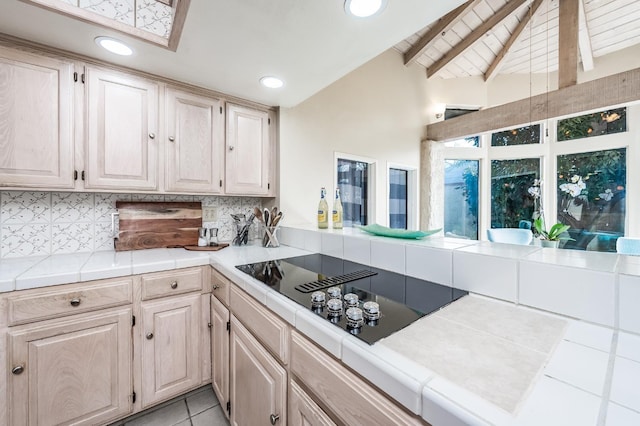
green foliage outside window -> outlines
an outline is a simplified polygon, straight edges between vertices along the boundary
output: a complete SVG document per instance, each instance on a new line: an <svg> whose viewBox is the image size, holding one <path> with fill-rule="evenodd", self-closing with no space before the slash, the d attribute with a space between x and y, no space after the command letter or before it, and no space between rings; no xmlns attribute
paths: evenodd
<svg viewBox="0 0 640 426"><path fill-rule="evenodd" d="M563 141L584 138L622 132L626 132L626 108L619 108L565 119L558 121L557 132L557 141Z"/></svg>
<svg viewBox="0 0 640 426"><path fill-rule="evenodd" d="M540 143L540 124L533 125L492 133L491 146L506 146L530 144L535 144Z"/></svg>
<svg viewBox="0 0 640 426"><path fill-rule="evenodd" d="M540 174L540 158L531 158L527 159L505 160L491 160L491 228L518 228L521 220L532 221L535 209L534 200L528 191Z"/></svg>

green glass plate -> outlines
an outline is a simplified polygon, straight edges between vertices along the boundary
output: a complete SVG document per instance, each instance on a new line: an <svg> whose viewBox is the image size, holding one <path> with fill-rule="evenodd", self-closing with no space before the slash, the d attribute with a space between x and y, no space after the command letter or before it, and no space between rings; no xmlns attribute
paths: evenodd
<svg viewBox="0 0 640 426"><path fill-rule="evenodd" d="M375 235L382 236L397 238L412 239L418 239L426 237L434 234L441 231L441 228L433 230L423 231L415 231L403 229L394 229L376 224L372 224L370 225L362 226L358 226L358 228Z"/></svg>

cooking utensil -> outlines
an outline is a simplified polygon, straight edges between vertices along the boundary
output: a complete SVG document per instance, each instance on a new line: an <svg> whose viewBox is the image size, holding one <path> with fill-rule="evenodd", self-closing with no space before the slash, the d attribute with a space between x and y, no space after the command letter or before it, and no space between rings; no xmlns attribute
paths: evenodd
<svg viewBox="0 0 640 426"><path fill-rule="evenodd" d="M254 207L254 214L257 219L261 222L264 223L262 211L258 207Z"/></svg>
<svg viewBox="0 0 640 426"><path fill-rule="evenodd" d="M270 217L270 213L269 209L265 208L264 207L263 214L264 222L266 226L270 226L270 220L269 222Z"/></svg>
<svg viewBox="0 0 640 426"><path fill-rule="evenodd" d="M273 222L278 212L278 208L279 207L275 206L271 209L270 215L270 219L271 221L270 226L274 226Z"/></svg>

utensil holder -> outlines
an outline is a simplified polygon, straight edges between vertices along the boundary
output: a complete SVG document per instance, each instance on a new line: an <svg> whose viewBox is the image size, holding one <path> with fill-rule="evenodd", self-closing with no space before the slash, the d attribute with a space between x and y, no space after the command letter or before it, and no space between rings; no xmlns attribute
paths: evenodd
<svg viewBox="0 0 640 426"><path fill-rule="evenodd" d="M279 247L279 242L277 238L277 232L279 228L278 226L265 226L264 230L265 230L264 236L262 241L264 247Z"/></svg>

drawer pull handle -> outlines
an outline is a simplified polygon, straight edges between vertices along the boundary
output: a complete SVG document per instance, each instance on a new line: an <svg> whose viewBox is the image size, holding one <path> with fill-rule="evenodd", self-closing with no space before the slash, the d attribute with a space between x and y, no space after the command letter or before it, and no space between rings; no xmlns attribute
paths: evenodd
<svg viewBox="0 0 640 426"><path fill-rule="evenodd" d="M146 339L151 340L153 338L154 334L151 332L150 332L146 334Z"/></svg>
<svg viewBox="0 0 640 426"><path fill-rule="evenodd" d="M12 373L15 375L18 375L24 372L24 366L22 365L18 365L12 369Z"/></svg>
<svg viewBox="0 0 640 426"><path fill-rule="evenodd" d="M71 306L76 307L80 305L81 301L79 298L75 298L70 301Z"/></svg>
<svg viewBox="0 0 640 426"><path fill-rule="evenodd" d="M178 287L178 283L179 282L175 281L173 282L172 282L170 286L171 286L172 289L176 289Z"/></svg>
<svg viewBox="0 0 640 426"><path fill-rule="evenodd" d="M271 414L270 417L270 421L271 425L275 425L276 423L280 418L280 416L276 414Z"/></svg>

